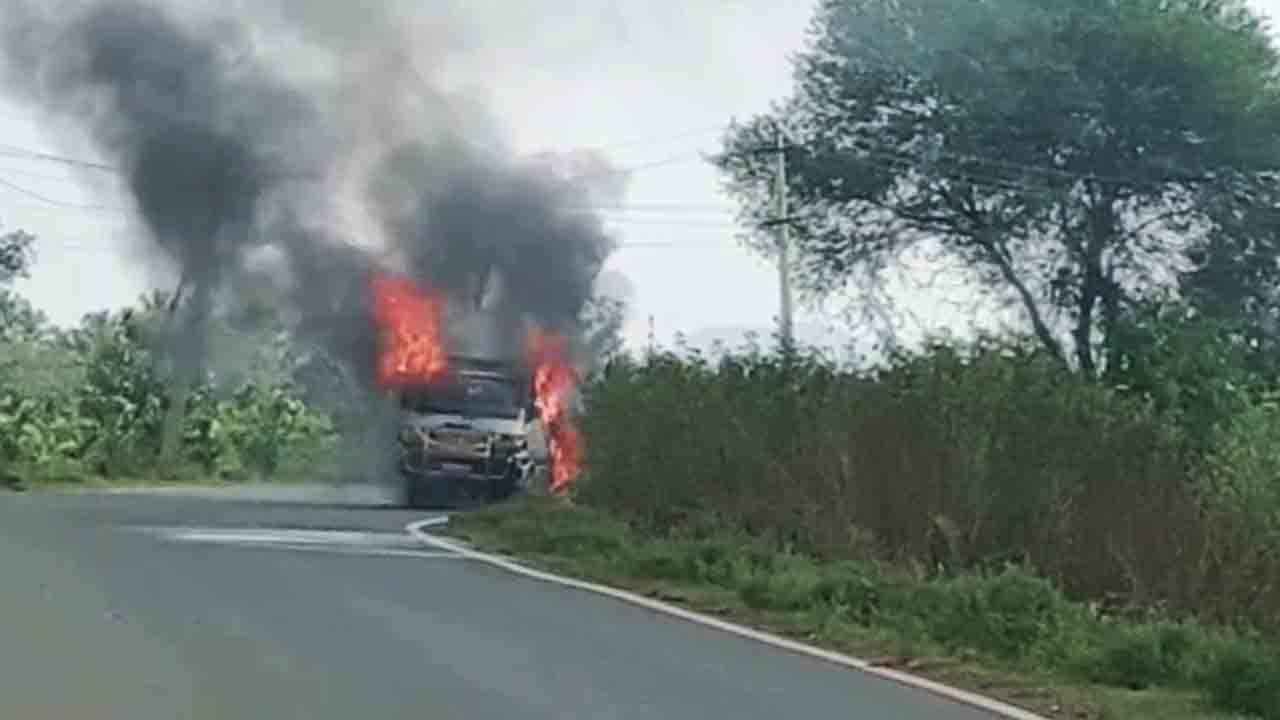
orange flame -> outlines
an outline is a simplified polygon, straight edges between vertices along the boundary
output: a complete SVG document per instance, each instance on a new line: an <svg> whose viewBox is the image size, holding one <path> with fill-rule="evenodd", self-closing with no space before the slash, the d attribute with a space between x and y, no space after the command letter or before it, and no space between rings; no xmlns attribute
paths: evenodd
<svg viewBox="0 0 1280 720"><path fill-rule="evenodd" d="M399 387L427 382L447 371L448 361L442 335L444 303L442 298L420 288L407 278L378 273L373 279L374 318L379 330L381 345L376 369L378 383L384 387Z"/></svg>
<svg viewBox="0 0 1280 720"><path fill-rule="evenodd" d="M567 359L567 344L562 336L535 329L528 336L528 352L532 373L534 403L545 429L551 465L551 493L563 494L580 472L582 459L581 437L569 414L567 405L577 380L575 371Z"/></svg>

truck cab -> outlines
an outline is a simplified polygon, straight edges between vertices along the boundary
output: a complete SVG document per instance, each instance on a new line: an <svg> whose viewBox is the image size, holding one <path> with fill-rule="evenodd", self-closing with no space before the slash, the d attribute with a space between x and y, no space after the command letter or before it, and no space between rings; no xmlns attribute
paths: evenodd
<svg viewBox="0 0 1280 720"><path fill-rule="evenodd" d="M540 458L536 416L529 382L518 367L490 360L452 356L448 371L426 383L401 389L398 394L400 421L399 437L400 469L407 502L411 507L451 505L459 499L498 501L526 488Z"/></svg>

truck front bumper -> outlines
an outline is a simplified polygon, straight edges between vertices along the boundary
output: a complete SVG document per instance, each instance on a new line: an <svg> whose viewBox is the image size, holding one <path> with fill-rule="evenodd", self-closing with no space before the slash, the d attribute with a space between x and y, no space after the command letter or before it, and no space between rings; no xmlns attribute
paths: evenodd
<svg viewBox="0 0 1280 720"><path fill-rule="evenodd" d="M448 494L454 489L462 490L471 496L500 494L500 488L510 492L517 492L526 489L534 470L532 461L518 454L480 458L462 458L434 457L421 452L406 452L401 457L400 472L406 481L424 489L435 489L441 491L428 493L433 496Z"/></svg>

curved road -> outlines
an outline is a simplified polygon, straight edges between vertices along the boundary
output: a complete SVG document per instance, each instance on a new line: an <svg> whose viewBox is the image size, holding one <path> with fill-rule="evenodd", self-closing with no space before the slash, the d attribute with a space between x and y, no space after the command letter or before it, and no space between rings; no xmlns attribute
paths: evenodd
<svg viewBox="0 0 1280 720"><path fill-rule="evenodd" d="M377 499L306 489L258 499L216 493L60 494L0 494L0 717L147 720L256 718L314 720L418 720L611 719L844 718L860 720L976 720L985 714L814 660L604 598L531 580L413 543L402 528L423 515L377 506Z"/></svg>

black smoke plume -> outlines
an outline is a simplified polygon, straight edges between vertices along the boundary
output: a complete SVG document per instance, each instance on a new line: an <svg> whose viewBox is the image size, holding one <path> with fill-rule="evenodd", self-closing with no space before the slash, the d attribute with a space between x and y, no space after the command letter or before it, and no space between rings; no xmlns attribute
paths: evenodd
<svg viewBox="0 0 1280 720"><path fill-rule="evenodd" d="M598 219L580 209L591 200L582 187L508 153L474 101L440 91L410 59L413 38L343 35L333 23L318 24L298 2L260 5L297 11L269 15L271 31L291 22L287 53L264 60L263 33L250 3L236 16L205 15L178 3L155 4L138 0L6 0L0 23L5 83L14 96L39 106L66 138L87 137L101 154L124 172L143 229L156 254L172 264L188 289L177 359L193 373L206 364L207 320L217 302L235 301L234 287L267 288L278 320L336 362L372 409L378 405L372 370L377 346L369 308L369 279L388 261L426 285L448 293L450 306L461 311L456 340L468 352L516 352L516 333L529 322L574 335L593 282L612 246ZM334 68L317 79L279 62L289 51L312 67ZM374 26L390 29L405 25L385 17ZM446 16L431 36L448 37ZM480 305L487 323L467 319ZM414 27L431 27L431 18L420 18Z"/></svg>

